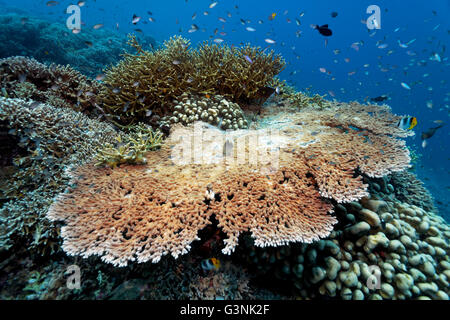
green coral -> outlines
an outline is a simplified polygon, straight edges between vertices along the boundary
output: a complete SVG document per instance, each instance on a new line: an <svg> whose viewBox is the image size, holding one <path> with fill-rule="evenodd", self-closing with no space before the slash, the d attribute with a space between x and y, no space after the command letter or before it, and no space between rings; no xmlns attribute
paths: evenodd
<svg viewBox="0 0 450 320"><path fill-rule="evenodd" d="M162 133L158 131L154 131L149 127L141 123L130 128L128 134L119 134L116 138L117 144L106 143L104 147L99 150L95 157L96 163L97 166L105 165L113 167L126 163L131 164L140 164L145 163L145 153L149 151L154 150L162 145Z"/></svg>
<svg viewBox="0 0 450 320"><path fill-rule="evenodd" d="M293 87L287 84L285 80L282 81L275 77L271 84L274 88L278 88L281 98L286 100L293 106L299 109L310 107L321 109L331 106L331 102L325 99L325 95L315 94L311 96L303 92L299 92Z"/></svg>
<svg viewBox="0 0 450 320"><path fill-rule="evenodd" d="M195 49L190 47L190 41L179 36L173 37L164 42L164 48L152 52L142 49L134 36L130 36L128 44L136 49L136 54L124 54L124 59L114 66L109 67L105 72L104 85L99 95L103 104L104 110L114 116L118 122L127 124L139 122L154 116L163 117L171 114L172 101L184 93L207 96L221 95L233 102L246 103L265 97L274 90L267 90L269 83L285 66L284 60L272 51L267 53L260 48L247 45L242 48L222 46L215 44L203 43ZM248 62L247 58L251 59L252 63Z"/></svg>

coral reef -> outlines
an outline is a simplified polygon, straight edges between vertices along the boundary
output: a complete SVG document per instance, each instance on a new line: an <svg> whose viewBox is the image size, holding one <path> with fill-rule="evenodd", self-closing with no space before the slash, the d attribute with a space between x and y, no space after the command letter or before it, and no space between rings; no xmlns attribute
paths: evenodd
<svg viewBox="0 0 450 320"><path fill-rule="evenodd" d="M162 126L166 125L170 126L174 124L179 123L186 125L190 124L196 121L204 121L223 129L234 129L234 130L246 128L248 124L243 112L238 104L228 101L222 96L218 95L208 98L203 98L191 96L183 93L180 97L181 101L175 100L172 115L162 118L160 125Z"/></svg>
<svg viewBox="0 0 450 320"><path fill-rule="evenodd" d="M412 134L398 128L395 124L400 117L390 113L389 108L351 103L320 110L311 109L296 113L274 110L266 123L271 131L238 130L226 133L205 123L196 123L188 127L177 125L160 150L147 154L147 165L135 166L122 166L114 169L96 168L89 164L72 173L73 180L68 192L60 195L48 211L48 218L66 224L62 227L63 247L68 254L85 256L98 255L106 262L123 267L130 261L144 262L150 260L157 263L162 256L170 253L175 258L189 250L199 231L209 224L213 214L227 237L222 253L229 254L235 249L240 234L250 230L257 246L278 246L293 242L312 242L329 235L337 219L330 214L334 208L325 198L345 203L358 200L369 194L361 176L355 174L356 169L370 177L382 177L393 172L401 171L409 166L409 153L403 140L396 139Z"/></svg>
<svg viewBox="0 0 450 320"><path fill-rule="evenodd" d="M305 299L320 298L320 297L349 300L416 299L435 299L448 300L449 291L448 278L450 270L449 245L447 240L450 235L450 228L441 217L422 208L396 199L394 195L403 186L394 187L390 185L384 192L375 192L359 201L336 206L336 213L340 222L326 240L321 240L312 244L292 245L288 247L272 248L255 248L250 240L244 241L237 253L249 268L264 279L269 275L274 275L279 287L281 281L287 289Z"/></svg>
<svg viewBox="0 0 450 320"><path fill-rule="evenodd" d="M29 99L40 102L45 102L53 106L71 108L88 113L95 109L95 104L96 96L100 89L100 85L97 81L93 81L71 67L52 64L48 66L39 62L32 58L17 56L3 59L0 59L0 87L6 91L8 97L14 98Z"/></svg>
<svg viewBox="0 0 450 320"><path fill-rule="evenodd" d="M205 96L221 95L233 102L245 102L268 97L274 90L267 87L272 78L282 70L285 64L281 57L272 52L264 53L262 49L246 46L240 48L204 43L195 49L190 48L190 42L180 36L174 37L164 43L164 48L151 52L144 50L134 36L130 36L129 44L137 50L136 54L124 54L124 59L114 66L110 67L106 70L105 85L100 94L104 109L115 116L117 121L124 123L140 121L147 118L149 111L160 117L171 116L171 106L174 99L178 99L183 93ZM245 57L251 59L252 63L248 62Z"/></svg>
<svg viewBox="0 0 450 320"><path fill-rule="evenodd" d="M296 108L301 109L311 107L321 109L325 108L330 107L332 103L323 98L325 97L318 94L311 96L305 93L301 92L297 92L293 87L288 85L285 81L281 81L277 79L278 80L274 82L273 86L278 88L281 97L288 103Z"/></svg>
<svg viewBox="0 0 450 320"><path fill-rule="evenodd" d="M129 164L141 164L145 163L145 153L161 146L162 140L162 133L158 131L154 132L151 127L141 123L129 129L129 132L125 135L118 135L116 138L117 141L115 145L108 143L98 151L95 157L96 165L107 165L114 168L118 165L126 163Z"/></svg>
<svg viewBox="0 0 450 320"><path fill-rule="evenodd" d="M428 212L438 212L434 204L434 200L432 196L428 190L424 186L423 182L418 179L413 173L409 172L404 172L402 173L395 173L391 175L390 181L392 185L396 187L395 192L396 198L404 202L406 202L425 209Z"/></svg>
<svg viewBox="0 0 450 320"><path fill-rule="evenodd" d="M1 249L6 250L17 243L26 244L29 250L42 254L54 252L59 249L59 230L45 218L45 214L55 195L63 191L67 178L64 171L71 166L77 166L94 157L96 150L107 143L112 143L117 133L110 125L88 118L83 114L70 109L59 108L29 100L0 98L0 126L6 137L15 141L8 146L20 150L9 155L9 151L2 153L1 158L6 157L2 162L4 167L11 168L11 172L3 186L3 196L7 202L0 208L0 235Z"/></svg>
<svg viewBox="0 0 450 320"><path fill-rule="evenodd" d="M95 30L91 28L83 28L81 33L73 34L64 23L54 22L30 16L24 13L8 13L0 15L0 40L2 44L0 48L0 59L15 55L32 57L41 62L65 65L69 64L75 69L88 76L93 77L100 73L105 66L113 64L117 62L126 42L126 36L104 29ZM145 35L141 41L147 47L156 46L155 40Z"/></svg>

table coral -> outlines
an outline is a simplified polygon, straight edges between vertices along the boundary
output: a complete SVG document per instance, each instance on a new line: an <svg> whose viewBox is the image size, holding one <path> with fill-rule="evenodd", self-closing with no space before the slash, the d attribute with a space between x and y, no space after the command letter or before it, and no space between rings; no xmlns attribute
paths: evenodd
<svg viewBox="0 0 450 320"><path fill-rule="evenodd" d="M150 260L157 263L163 255L170 254L176 257L187 252L200 230L210 223L213 214L227 237L223 253L229 254L235 249L240 234L249 231L258 246L277 246L293 242L311 242L327 236L337 221L332 214L333 208L328 198L341 202L349 202L367 195L367 186L356 173L356 169L370 176L380 176L405 169L409 164L409 152L398 137L410 135L394 125L400 116L391 115L387 107L366 106L354 103L333 106L325 110L306 110L297 113L274 110L269 123L270 131L266 128L225 132L206 124L199 123L186 127L177 125L160 150L148 153L146 166L123 166L113 169L100 169L90 165L82 167L73 173L73 187L59 196L48 212L48 218L66 223L62 228L63 248L69 254L87 257L94 254L115 265L124 266L130 261L144 262ZM224 150L225 140L230 141L233 152L231 158ZM276 157L267 162L270 152L275 152ZM243 146L238 141L247 141Z"/></svg>

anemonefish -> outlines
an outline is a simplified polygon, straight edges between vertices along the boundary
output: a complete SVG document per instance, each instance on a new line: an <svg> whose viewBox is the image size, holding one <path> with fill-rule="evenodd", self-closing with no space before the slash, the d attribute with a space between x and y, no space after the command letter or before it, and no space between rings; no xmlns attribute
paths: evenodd
<svg viewBox="0 0 450 320"><path fill-rule="evenodd" d="M201 262L201 266L203 270L208 271L212 270L217 271L220 267L220 262L218 259L214 258L208 258L210 259L206 259Z"/></svg>
<svg viewBox="0 0 450 320"><path fill-rule="evenodd" d="M404 130L408 130L412 129L417 125L417 121L416 117L407 116L402 118L397 122L397 126L402 129Z"/></svg>

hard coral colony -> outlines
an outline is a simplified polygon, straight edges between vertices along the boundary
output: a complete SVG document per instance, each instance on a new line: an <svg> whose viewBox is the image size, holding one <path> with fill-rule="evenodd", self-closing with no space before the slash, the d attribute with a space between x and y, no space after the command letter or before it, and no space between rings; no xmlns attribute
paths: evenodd
<svg viewBox="0 0 450 320"><path fill-rule="evenodd" d="M304 298L337 297L344 299L448 299L448 281L450 269L448 237L450 228L436 213L431 197L412 174L404 171L410 167L410 154L404 139L415 134L396 125L402 118L392 113L388 106L330 101L319 95L310 96L297 91L275 77L286 67L282 56L252 46L232 47L205 42L193 49L188 39L177 36L170 38L159 50L145 51L134 35L127 42L137 53L125 53L122 60L106 69L103 81L92 80L69 66L45 65L31 58L17 56L0 60L0 83L3 95L0 99L0 137L4 142L1 165L7 173L2 184L0 215L0 239L2 252L20 251L21 243L27 245L29 256L38 255L61 259L60 248L68 255L86 258L97 256L104 262L115 267L127 267L131 274L150 272L161 281L161 272L171 279L182 273L192 281L188 286L189 298L255 297L256 288L249 285L249 269L255 278L273 274L277 280L286 281L293 295ZM218 270L199 276L194 266L201 256L199 247L228 261ZM373 292L368 284L371 265L383 269L383 284L379 292ZM208 281L225 284L239 283L231 294L219 284L212 292ZM128 288L131 281L125 271L115 288ZM144 272L139 265L147 262L171 267L169 271L153 266ZM201 238L212 227L217 250L209 237ZM189 261L184 272L176 265L178 260ZM39 297L39 287L29 285L26 289ZM80 263L102 265L98 260L81 259ZM144 296L150 281L135 295ZM36 271L32 280L45 283ZM245 265L244 272L237 271L235 264ZM182 289L176 297L185 297ZM66 262L78 257L64 257Z"/></svg>

